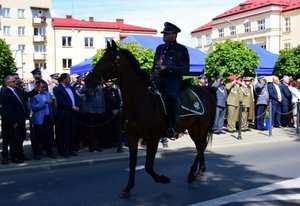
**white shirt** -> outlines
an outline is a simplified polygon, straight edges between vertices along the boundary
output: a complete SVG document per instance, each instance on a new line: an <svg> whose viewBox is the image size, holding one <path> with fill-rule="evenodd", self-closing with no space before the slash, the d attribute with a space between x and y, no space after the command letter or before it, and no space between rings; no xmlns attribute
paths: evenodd
<svg viewBox="0 0 300 206"><path fill-rule="evenodd" d="M273 83L277 92L278 99L279 97L281 99L282 98L280 89L279 85L278 85L274 83Z"/></svg>

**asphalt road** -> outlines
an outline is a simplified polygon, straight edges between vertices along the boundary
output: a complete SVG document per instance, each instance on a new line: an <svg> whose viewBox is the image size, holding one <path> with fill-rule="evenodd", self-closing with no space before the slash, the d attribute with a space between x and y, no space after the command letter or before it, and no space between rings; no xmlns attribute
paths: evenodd
<svg viewBox="0 0 300 206"><path fill-rule="evenodd" d="M128 169L127 161L112 162L99 165L61 169L23 174L0 176L0 205L8 206L12 205L61 206L59 205L70 206L126 205L156 205L160 206L171 205L270 205L300 205L300 199L300 143L294 139L269 143L261 143L229 146L214 148L207 151L207 170L204 183L199 181L191 185L187 184L187 175L194 158L195 153L191 152L156 159L156 170L161 174L169 176L173 182L166 185L156 184L143 168L144 161L139 159L136 175L136 185L132 192L132 197L128 200L119 199L118 196L127 181Z"/></svg>

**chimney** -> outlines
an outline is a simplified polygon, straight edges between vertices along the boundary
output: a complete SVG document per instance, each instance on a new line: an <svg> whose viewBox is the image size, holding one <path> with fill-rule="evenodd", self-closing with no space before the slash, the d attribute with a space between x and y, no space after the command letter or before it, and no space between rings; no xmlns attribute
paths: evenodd
<svg viewBox="0 0 300 206"><path fill-rule="evenodd" d="M68 19L72 19L72 15L66 15L67 20Z"/></svg>
<svg viewBox="0 0 300 206"><path fill-rule="evenodd" d="M89 21L92 22L94 21L94 17L89 17Z"/></svg>
<svg viewBox="0 0 300 206"><path fill-rule="evenodd" d="M124 19L118 19L120 18L116 19L116 22L122 24L124 24Z"/></svg>

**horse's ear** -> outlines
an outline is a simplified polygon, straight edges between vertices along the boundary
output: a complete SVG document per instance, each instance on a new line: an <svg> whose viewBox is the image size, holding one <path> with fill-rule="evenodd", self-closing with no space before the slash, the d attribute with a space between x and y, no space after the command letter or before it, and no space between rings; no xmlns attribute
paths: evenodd
<svg viewBox="0 0 300 206"><path fill-rule="evenodd" d="M107 49L110 49L111 47L111 45L109 41L107 41Z"/></svg>
<svg viewBox="0 0 300 206"><path fill-rule="evenodd" d="M115 41L113 40L112 39L111 46L113 50L117 50L117 46Z"/></svg>

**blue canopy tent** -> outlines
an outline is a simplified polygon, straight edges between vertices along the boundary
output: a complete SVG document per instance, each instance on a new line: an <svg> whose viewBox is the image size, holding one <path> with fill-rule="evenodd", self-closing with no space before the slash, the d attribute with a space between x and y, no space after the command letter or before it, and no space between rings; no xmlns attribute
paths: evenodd
<svg viewBox="0 0 300 206"><path fill-rule="evenodd" d="M76 65L70 67L70 74L78 74L85 73L91 70L92 69L93 69L92 63L93 57L92 57L88 59L87 59L84 61Z"/></svg>
<svg viewBox="0 0 300 206"><path fill-rule="evenodd" d="M205 61L206 54L201 51L187 46L190 58L190 74L193 75L198 75L202 73L203 73ZM153 50L155 52L157 46L164 43L162 37L145 36L139 35L131 35L121 41L121 43L133 42L137 42L138 45L145 48L149 48Z"/></svg>
<svg viewBox="0 0 300 206"><path fill-rule="evenodd" d="M258 75L272 75L274 72L274 67L279 55L268 51L257 44L248 44L247 46L253 50L259 55L260 61L258 68L255 69L255 73Z"/></svg>

